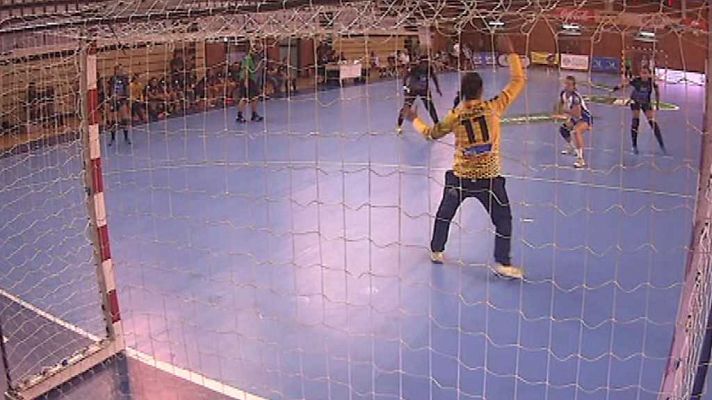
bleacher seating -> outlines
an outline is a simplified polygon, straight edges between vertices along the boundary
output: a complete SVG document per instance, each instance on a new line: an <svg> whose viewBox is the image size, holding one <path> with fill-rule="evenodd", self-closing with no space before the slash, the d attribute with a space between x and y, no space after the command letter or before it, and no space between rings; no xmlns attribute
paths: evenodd
<svg viewBox="0 0 712 400"><path fill-rule="evenodd" d="M360 60L365 64L370 64L370 56L371 52L378 56L382 64L386 63L389 56L393 56L398 50L404 50L405 46L406 36L355 36L353 37L342 37L334 39L332 46L338 56L341 52L348 61Z"/></svg>

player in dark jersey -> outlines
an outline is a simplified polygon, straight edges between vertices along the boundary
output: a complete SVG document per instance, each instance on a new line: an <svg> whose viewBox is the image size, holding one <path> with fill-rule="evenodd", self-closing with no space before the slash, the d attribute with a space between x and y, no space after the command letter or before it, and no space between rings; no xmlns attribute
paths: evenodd
<svg viewBox="0 0 712 400"><path fill-rule="evenodd" d="M630 97L630 105L633 115L631 128L632 150L636 155L639 154L637 143L640 118L640 111L643 111L653 131L662 152L667 153L663 140L660 128L655 119L655 110L659 109L659 104L660 98L658 85L654 80L649 67L642 67L640 76L630 79L625 79L621 86L616 86L613 90L614 92L626 86L632 86L633 90ZM654 93L655 97L655 104L652 103L651 98Z"/></svg>
<svg viewBox="0 0 712 400"><path fill-rule="evenodd" d="M405 99L403 107L399 113L397 127L397 132L402 133L401 127L404 119L404 110L409 110L419 95L431 117L433 123L437 124L439 120L432 98L430 90L430 80L432 79L433 83L438 94L442 96L437 76L426 56L422 56L417 64L413 65L408 72L404 81L404 91Z"/></svg>
<svg viewBox="0 0 712 400"><path fill-rule="evenodd" d="M108 87L109 93L109 103L111 114L111 137L109 147L115 142L116 130L120 128L123 129L124 139L127 144L131 144L128 134L128 127L131 118L130 114L129 103L130 85L128 75L124 74L123 66L120 64L115 67L114 74L110 79Z"/></svg>

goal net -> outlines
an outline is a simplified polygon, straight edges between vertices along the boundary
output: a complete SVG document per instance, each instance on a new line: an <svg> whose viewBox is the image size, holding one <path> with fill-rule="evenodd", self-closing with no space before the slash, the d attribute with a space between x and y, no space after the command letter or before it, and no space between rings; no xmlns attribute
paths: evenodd
<svg viewBox="0 0 712 400"><path fill-rule="evenodd" d="M87 149L79 139L81 120L79 91L82 78L79 53L75 45L51 35L3 35L0 40L3 56L0 66L0 83L2 91L0 170L2 181L0 213L2 236L2 249L0 281L0 323L2 327L4 378L8 395L32 398L84 371L116 352L113 330L102 311L104 283L97 279L102 267L98 264L92 237L96 232L96 220L89 217L87 203L93 189L85 182L88 171L85 167Z"/></svg>
<svg viewBox="0 0 712 400"><path fill-rule="evenodd" d="M706 99L707 5L701 2L521 1L311 1L297 2L160 1L9 7L0 28L2 107L0 321L8 392L19 399L41 394L59 385L66 396L91 383L82 373L122 350L131 358L231 398L320 399L601 399L689 399L704 381L705 344L712 289L709 284L709 148L703 122ZM464 74L478 72L487 98L495 97L509 81L509 60L495 44L502 35L509 36L527 71L526 88L502 117L501 159L513 216L512 262L526 269L524 280L506 281L492 274L495 231L486 210L474 200L464 201L452 223L443 266L430 264L430 238L456 145L453 135L428 142L406 121L396 129L413 71L426 64L430 93L415 104L421 119L434 123L426 100L431 99L440 120L452 109ZM594 119L581 147L588 167L577 170L559 133L564 120L551 114L570 76ZM649 104L631 103L631 87L618 87L649 70L657 87ZM631 150L633 124L637 130L637 149Z"/></svg>

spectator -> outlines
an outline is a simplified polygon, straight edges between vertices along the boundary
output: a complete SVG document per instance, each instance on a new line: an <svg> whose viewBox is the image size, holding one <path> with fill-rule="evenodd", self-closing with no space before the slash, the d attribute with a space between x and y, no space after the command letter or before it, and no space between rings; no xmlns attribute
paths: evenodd
<svg viewBox="0 0 712 400"><path fill-rule="evenodd" d="M227 74L227 78L225 82L225 92L227 96L233 100L232 102L239 101L236 91L240 86L241 81L240 77L241 63L236 61L231 64L228 68Z"/></svg>
<svg viewBox="0 0 712 400"><path fill-rule="evenodd" d="M397 74L397 60L396 56L391 55L393 56L389 56L387 62L388 62L387 69L387 76L390 77L395 77Z"/></svg>
<svg viewBox="0 0 712 400"><path fill-rule="evenodd" d="M131 118L131 114L129 106L129 79L124 70L122 64L115 65L114 74L109 81L109 91L111 118L111 139L109 145L110 147L115 141L116 131L120 128L123 132L124 139L127 144L131 144L128 134L128 128Z"/></svg>
<svg viewBox="0 0 712 400"><path fill-rule="evenodd" d="M399 51L399 53L398 60L401 66L405 66L405 67L409 66L410 62L410 57L406 51Z"/></svg>
<svg viewBox="0 0 712 400"><path fill-rule="evenodd" d="M284 77L285 93L293 93L297 92L297 68L292 68L287 59L285 58L282 63L278 68L278 72Z"/></svg>
<svg viewBox="0 0 712 400"><path fill-rule="evenodd" d="M145 99L147 103L149 118L153 120L159 119L165 117L166 113L166 108L165 103L166 99L166 95L158 79L154 77L152 77L145 89Z"/></svg>
<svg viewBox="0 0 712 400"><path fill-rule="evenodd" d="M199 108L206 108L215 107L219 97L224 93L224 86L222 81L213 69L208 69L205 77L202 78L194 87L194 91L196 98L196 100L199 104Z"/></svg>
<svg viewBox="0 0 712 400"><path fill-rule="evenodd" d="M29 122L36 122L41 119L40 108L41 96L37 89L35 82L30 82L27 89L26 100L27 114Z"/></svg>
<svg viewBox="0 0 712 400"><path fill-rule="evenodd" d="M146 113L145 90L145 85L141 82L139 74L134 74L130 86L130 99L132 118L133 122L142 122L144 123L148 121Z"/></svg>
<svg viewBox="0 0 712 400"><path fill-rule="evenodd" d="M170 62L171 77L178 80L178 76L185 70L185 64L181 55L178 51L176 51L173 58Z"/></svg>
<svg viewBox="0 0 712 400"><path fill-rule="evenodd" d="M373 50L370 54L370 61L372 70L374 71L378 74L378 78L383 78L384 72L381 64L380 59L375 53Z"/></svg>
<svg viewBox="0 0 712 400"><path fill-rule="evenodd" d="M170 103L171 114L179 113L184 114L186 110L187 103L186 105L185 87L184 82L180 79L174 80L168 82L166 89Z"/></svg>
<svg viewBox="0 0 712 400"><path fill-rule="evenodd" d="M279 67L276 62L272 61L268 61L267 66L265 70L265 84L269 83L272 87L273 92L272 93L274 97L281 96L282 86L284 83L284 77L280 71Z"/></svg>

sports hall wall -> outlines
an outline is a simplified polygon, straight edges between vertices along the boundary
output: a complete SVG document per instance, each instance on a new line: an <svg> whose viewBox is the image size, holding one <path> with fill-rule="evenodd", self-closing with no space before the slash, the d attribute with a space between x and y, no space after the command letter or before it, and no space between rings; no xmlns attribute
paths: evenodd
<svg viewBox="0 0 712 400"><path fill-rule="evenodd" d="M598 57L622 58L625 50L630 54L633 47L638 54L651 54L654 46L656 50L656 65L673 69L704 73L705 59L705 42L702 35L696 35L688 32L683 34L657 32L657 44L637 42L633 37L638 28L631 28L626 31L617 31L612 27L590 36L564 38L556 34L561 19L543 17L534 24L528 35L515 36L515 47L520 54L535 52L576 54ZM45 83L51 82L54 87L58 110L73 111L76 104L76 63L67 55L49 53L44 55L4 60L0 65L0 89L4 94L0 100L0 121L20 122L23 118L23 104L29 82L33 79L40 87ZM224 42L188 43L177 49L172 44L147 44L130 48L103 47L99 54L99 76L110 76L115 65L121 63L132 73L139 73L144 78L165 75L171 60L177 50L193 63L198 77L204 75L206 68L212 68L225 62L227 48ZM373 51L383 59L397 51L405 48L406 36L359 36L334 40L332 44L338 53L344 52L347 59L363 58ZM491 52L493 43L492 36L484 33L484 27L468 29L460 35L460 40L474 51ZM298 49L298 66L305 70L315 62L315 49L319 39L308 37L294 41ZM435 32L432 42L432 51L446 50L457 37L445 32ZM266 55L273 60L280 60L280 44L275 41L264 41Z"/></svg>
<svg viewBox="0 0 712 400"><path fill-rule="evenodd" d="M588 32L579 37L568 37L556 34L562 24L560 19L541 18L532 26L529 35L519 35L514 38L515 49L521 54L535 52L577 54L598 57L610 57L623 58L624 52L635 58L637 54L653 54L653 48L656 54L656 66L673 69L704 73L706 53L705 35L687 32L679 34L666 29L656 30L657 43L648 43L635 40L635 34L644 22L638 17L628 22L632 25L624 31L617 27L610 26L592 34ZM471 29L461 34L462 42L468 44L474 51L491 52L493 44L492 36L481 32L487 30L483 27L479 29ZM585 21L580 24L586 27Z"/></svg>
<svg viewBox="0 0 712 400"><path fill-rule="evenodd" d="M4 95L0 97L0 121L15 124L25 120L27 111L25 107L28 86L32 81L41 92L51 88L54 93L54 108L57 113L69 117L63 122L69 125L74 125L71 116L76 114L77 100L76 95L79 89L79 81L78 58L73 51L67 49L59 51L49 51L43 54L36 54L2 60L0 64L0 89ZM205 47L194 43L185 43L179 49L170 44L158 44L146 43L133 47L118 48L114 46L99 47L97 58L97 73L99 78L112 76L116 65L121 64L128 73L141 75L145 81L150 77L165 77L170 69L170 62L177 51L182 54L194 65L196 73L200 75L205 73Z"/></svg>

